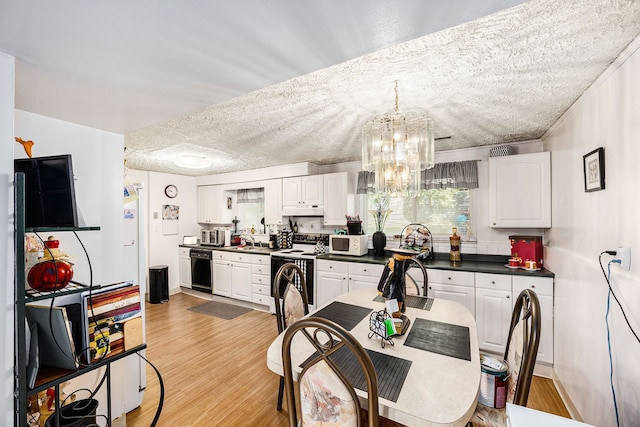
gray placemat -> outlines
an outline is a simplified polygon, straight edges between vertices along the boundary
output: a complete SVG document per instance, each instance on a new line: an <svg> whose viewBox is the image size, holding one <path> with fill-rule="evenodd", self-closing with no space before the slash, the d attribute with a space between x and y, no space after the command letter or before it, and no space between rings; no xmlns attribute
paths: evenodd
<svg viewBox="0 0 640 427"><path fill-rule="evenodd" d="M433 298L424 297L413 295L406 295L405 298L406 305L409 307L430 311L431 308L434 301ZM379 302L385 302L385 298L379 295L374 298L374 301Z"/></svg>
<svg viewBox="0 0 640 427"><path fill-rule="evenodd" d="M346 329L350 331L363 319L369 315L373 310L369 308L354 305L335 301L316 312L311 314L312 316L325 318L334 322Z"/></svg>
<svg viewBox="0 0 640 427"><path fill-rule="evenodd" d="M367 352L372 361L378 380L378 396L396 403L412 363L411 361L367 349ZM357 359L347 347L342 347L329 357L334 362L355 388L367 392L366 380L364 373ZM299 367L304 367L319 355L316 352L303 362Z"/></svg>
<svg viewBox="0 0 640 427"><path fill-rule="evenodd" d="M414 320L413 324L404 344L411 347L448 356L470 361L471 360L469 328L467 327L418 318Z"/></svg>

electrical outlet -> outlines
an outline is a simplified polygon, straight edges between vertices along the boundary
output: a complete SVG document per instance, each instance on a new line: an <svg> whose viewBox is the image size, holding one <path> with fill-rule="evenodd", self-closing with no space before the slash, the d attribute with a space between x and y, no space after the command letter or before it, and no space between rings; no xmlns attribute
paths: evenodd
<svg viewBox="0 0 640 427"><path fill-rule="evenodd" d="M623 270L629 271L630 269L630 247L626 247L620 246L622 247L618 247L615 258L613 259L616 259L620 261L620 265Z"/></svg>

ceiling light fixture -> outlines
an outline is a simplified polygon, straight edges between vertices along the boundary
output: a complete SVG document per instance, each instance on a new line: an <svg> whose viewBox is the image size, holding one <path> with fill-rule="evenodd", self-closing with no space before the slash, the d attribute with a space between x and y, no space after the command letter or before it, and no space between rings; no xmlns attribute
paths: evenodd
<svg viewBox="0 0 640 427"><path fill-rule="evenodd" d="M395 111L380 117L374 117L363 126L362 157L363 168L368 171L375 172L375 187L377 193L384 193L394 196L415 196L420 192L421 182L421 171L434 167L434 132L432 119L425 113L414 113L400 114L398 106L398 81L395 81Z"/></svg>
<svg viewBox="0 0 640 427"><path fill-rule="evenodd" d="M204 156L192 155L182 155L173 159L173 161L177 166L185 168L195 169L199 169L207 167L211 165L212 161Z"/></svg>

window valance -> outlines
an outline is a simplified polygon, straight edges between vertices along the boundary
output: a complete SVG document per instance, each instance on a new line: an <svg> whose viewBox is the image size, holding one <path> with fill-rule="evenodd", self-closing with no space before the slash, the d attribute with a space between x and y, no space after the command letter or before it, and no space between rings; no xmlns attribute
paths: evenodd
<svg viewBox="0 0 640 427"><path fill-rule="evenodd" d="M454 162L439 163L435 164L433 168L422 171L421 181L421 188L426 190L431 189L445 189L449 188L462 189L469 189L478 188L478 181L477 160ZM361 171L358 175L357 193L360 194L375 192L375 172Z"/></svg>
<svg viewBox="0 0 640 427"><path fill-rule="evenodd" d="M237 203L251 203L264 201L264 190L261 188L257 189L243 189L237 190Z"/></svg>

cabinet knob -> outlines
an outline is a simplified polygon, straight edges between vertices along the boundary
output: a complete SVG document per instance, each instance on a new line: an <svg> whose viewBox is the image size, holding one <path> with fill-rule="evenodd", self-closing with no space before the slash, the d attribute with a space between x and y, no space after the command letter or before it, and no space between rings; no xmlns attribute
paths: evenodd
<svg viewBox="0 0 640 427"><path fill-rule="evenodd" d="M495 281L491 281L492 284L495 284Z"/></svg>
<svg viewBox="0 0 640 427"><path fill-rule="evenodd" d="M432 288L433 287L429 286L429 289L432 290Z"/></svg>
<svg viewBox="0 0 640 427"><path fill-rule="evenodd" d="M535 288L535 285L531 285L532 288Z"/></svg>
<svg viewBox="0 0 640 427"><path fill-rule="evenodd" d="M329 266L330 269L334 268L332 267L334 266Z"/></svg>
<svg viewBox="0 0 640 427"><path fill-rule="evenodd" d="M506 298L508 299L511 297L508 295L506 295Z"/></svg>
<svg viewBox="0 0 640 427"><path fill-rule="evenodd" d="M362 270L365 272L367 272L367 269Z"/></svg>
<svg viewBox="0 0 640 427"><path fill-rule="evenodd" d="M448 280L452 280L451 277L448 277Z"/></svg>

